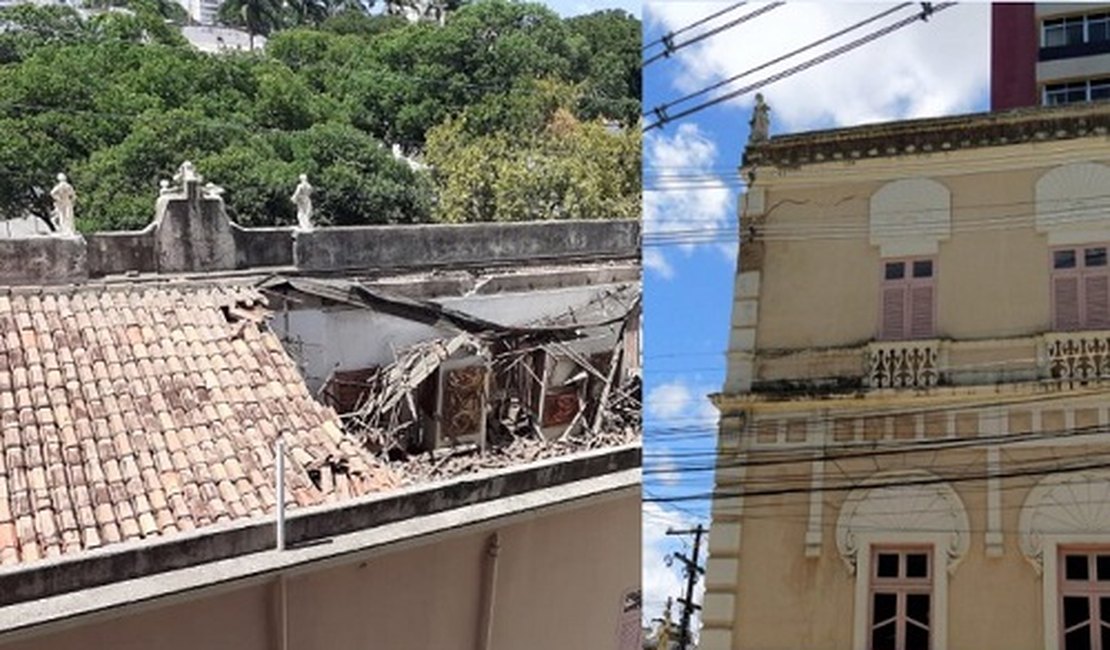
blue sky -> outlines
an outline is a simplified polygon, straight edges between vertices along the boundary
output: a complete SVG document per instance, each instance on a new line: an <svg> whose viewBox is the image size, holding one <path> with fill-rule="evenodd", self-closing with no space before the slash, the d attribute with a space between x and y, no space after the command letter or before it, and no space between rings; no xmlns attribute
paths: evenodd
<svg viewBox="0 0 1110 650"><path fill-rule="evenodd" d="M707 494L712 488L711 472L666 471L680 466L708 464L715 442L715 417L704 396L722 388L736 259L736 205L740 187L737 169L747 136L753 94L738 97L644 135L645 297L645 497ZM987 4L961 4L855 51L761 89L772 110L772 134L907 118L987 110L988 89L989 11ZM753 67L892 6L855 2L849 4L792 2L644 68L644 111ZM659 616L664 598L678 595L682 576L662 562L663 556L676 550L689 551L689 543L665 535L666 527L708 523L709 502L645 503L643 560L646 620ZM675 0L643 3L644 44L734 3ZM677 42L756 9L761 5L752 3L676 38ZM807 59L806 54L758 73L723 90L739 87ZM809 54L830 49L866 33L865 29ZM710 242L690 245L689 232L700 231ZM915 6L878 25L902 18L917 10ZM698 99L668 112L697 104Z"/></svg>

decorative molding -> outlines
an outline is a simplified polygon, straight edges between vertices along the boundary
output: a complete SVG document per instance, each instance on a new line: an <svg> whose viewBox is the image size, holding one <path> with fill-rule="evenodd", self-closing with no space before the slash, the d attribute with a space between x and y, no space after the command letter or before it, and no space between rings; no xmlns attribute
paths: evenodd
<svg viewBox="0 0 1110 650"><path fill-rule="evenodd" d="M961 498L947 482L910 485L891 485L905 481L940 480L937 475L921 470L902 470L876 474L867 480L865 484L851 492L841 508L836 527L837 548L852 574L856 571L857 551L861 551L860 538L876 531L900 534L919 533L932 536L940 533L944 542L944 552L950 573L967 552L970 540L970 529L967 513Z"/></svg>
<svg viewBox="0 0 1110 650"><path fill-rule="evenodd" d="M1064 245L1100 242L1110 239L1110 223L1105 218L1105 188L1110 187L1110 167L1093 162L1078 162L1058 166L1043 174L1036 182L1035 189L1036 216L1035 221L1037 231L1048 235L1048 245Z"/></svg>
<svg viewBox="0 0 1110 650"><path fill-rule="evenodd" d="M1077 539L1106 535L1105 539L1110 540L1110 470L1088 470L1047 476L1031 489L1024 502L1019 517L1019 543L1022 553L1039 573L1044 569L1045 538L1073 537Z"/></svg>
<svg viewBox="0 0 1110 650"><path fill-rule="evenodd" d="M940 379L940 340L929 340L890 342L878 342L869 344L867 349L868 363L867 385L871 388L926 388L936 386Z"/></svg>
<svg viewBox="0 0 1110 650"><path fill-rule="evenodd" d="M823 452L831 427L831 420L826 416L818 418L810 418L807 423L808 431L808 436L807 444L816 449L811 465L811 486L808 521L805 537L805 557L810 558L816 558L821 556L823 537L823 511L824 505L823 494L825 463L822 458Z"/></svg>
<svg viewBox="0 0 1110 650"><path fill-rule="evenodd" d="M1001 470L1001 454L998 445L993 445L987 448L987 529L985 535L986 556L991 557L1000 557L1004 554L1001 505L1001 480L998 476ZM983 429L983 418L985 414L981 414L980 431L985 435L993 435L997 432Z"/></svg>
<svg viewBox="0 0 1110 650"><path fill-rule="evenodd" d="M872 195L870 202L870 243L880 247L882 257L896 257L937 254L940 241L948 239L951 233L951 194L947 187L937 181L926 178L912 178L887 183Z"/></svg>

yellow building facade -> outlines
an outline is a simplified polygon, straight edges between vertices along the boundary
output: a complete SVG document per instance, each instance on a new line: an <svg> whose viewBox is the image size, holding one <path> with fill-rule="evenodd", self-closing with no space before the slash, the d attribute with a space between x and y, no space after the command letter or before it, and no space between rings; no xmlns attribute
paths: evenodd
<svg viewBox="0 0 1110 650"><path fill-rule="evenodd" d="M742 170L746 180L726 385L713 399L722 413L700 650L890 650L1110 648L1110 354L1110 107L1096 104L890 123L782 136L748 146Z"/></svg>

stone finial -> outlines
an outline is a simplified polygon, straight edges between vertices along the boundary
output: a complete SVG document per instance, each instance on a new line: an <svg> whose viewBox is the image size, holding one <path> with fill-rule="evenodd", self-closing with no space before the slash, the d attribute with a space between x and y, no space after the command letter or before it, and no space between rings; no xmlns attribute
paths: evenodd
<svg viewBox="0 0 1110 650"><path fill-rule="evenodd" d="M308 182L306 174L299 174L299 182L291 198L297 210L297 215L298 227L303 230L311 230L313 226L311 218L313 208L311 198L311 194L313 190L312 185Z"/></svg>
<svg viewBox="0 0 1110 650"><path fill-rule="evenodd" d="M755 144L765 142L769 139L770 121L770 108L765 102L762 94L756 94L752 117L749 123L750 128L748 144Z"/></svg>
<svg viewBox="0 0 1110 650"><path fill-rule="evenodd" d="M171 185L169 179L163 179L159 181L159 195L165 195L172 194L179 191Z"/></svg>
<svg viewBox="0 0 1110 650"><path fill-rule="evenodd" d="M68 181L65 173L58 173L57 182L50 193L54 203L54 213L52 221L59 234L71 235L76 233L75 218L75 210L76 194L74 188Z"/></svg>
<svg viewBox="0 0 1110 650"><path fill-rule="evenodd" d="M203 179L196 171L195 166L189 161L185 161L179 168L173 179L174 182L182 187L191 182L200 183Z"/></svg>
<svg viewBox="0 0 1110 650"><path fill-rule="evenodd" d="M222 199L225 189L211 182L207 182L203 187L203 193L206 198L217 199Z"/></svg>

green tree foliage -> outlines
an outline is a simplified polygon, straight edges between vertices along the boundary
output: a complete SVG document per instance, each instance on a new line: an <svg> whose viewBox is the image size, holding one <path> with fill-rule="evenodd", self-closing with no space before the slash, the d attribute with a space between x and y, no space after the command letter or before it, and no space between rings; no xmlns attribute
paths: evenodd
<svg viewBox="0 0 1110 650"><path fill-rule="evenodd" d="M439 187L439 202L434 213L435 220L450 222L562 219L636 218L639 214L641 142L637 129L614 129L601 120L581 121L568 109L580 100L570 87L554 82L536 82L521 86L499 100L480 104L436 127L429 134L427 153Z"/></svg>
<svg viewBox="0 0 1110 650"><path fill-rule="evenodd" d="M299 173L310 174L318 216L323 223L344 224L637 216L639 201L638 71L638 21L614 11L564 21L541 5L499 0L453 3L445 25L368 13L360 0L303 0L303 4L273 0L231 0L226 11L270 37L265 51L214 56L193 51L168 19L163 0L109 0L126 2L128 11L106 11L85 19L67 7L20 5L0 12L0 217L49 213L49 189L57 172L68 172L78 192L78 226L83 230L137 228L150 222L159 179L169 178L184 159L192 160L205 178L224 187L231 216L245 225L292 224L296 218L289 198ZM416 172L390 153L394 143L433 168ZM624 128L605 126L601 117L621 119Z"/></svg>

